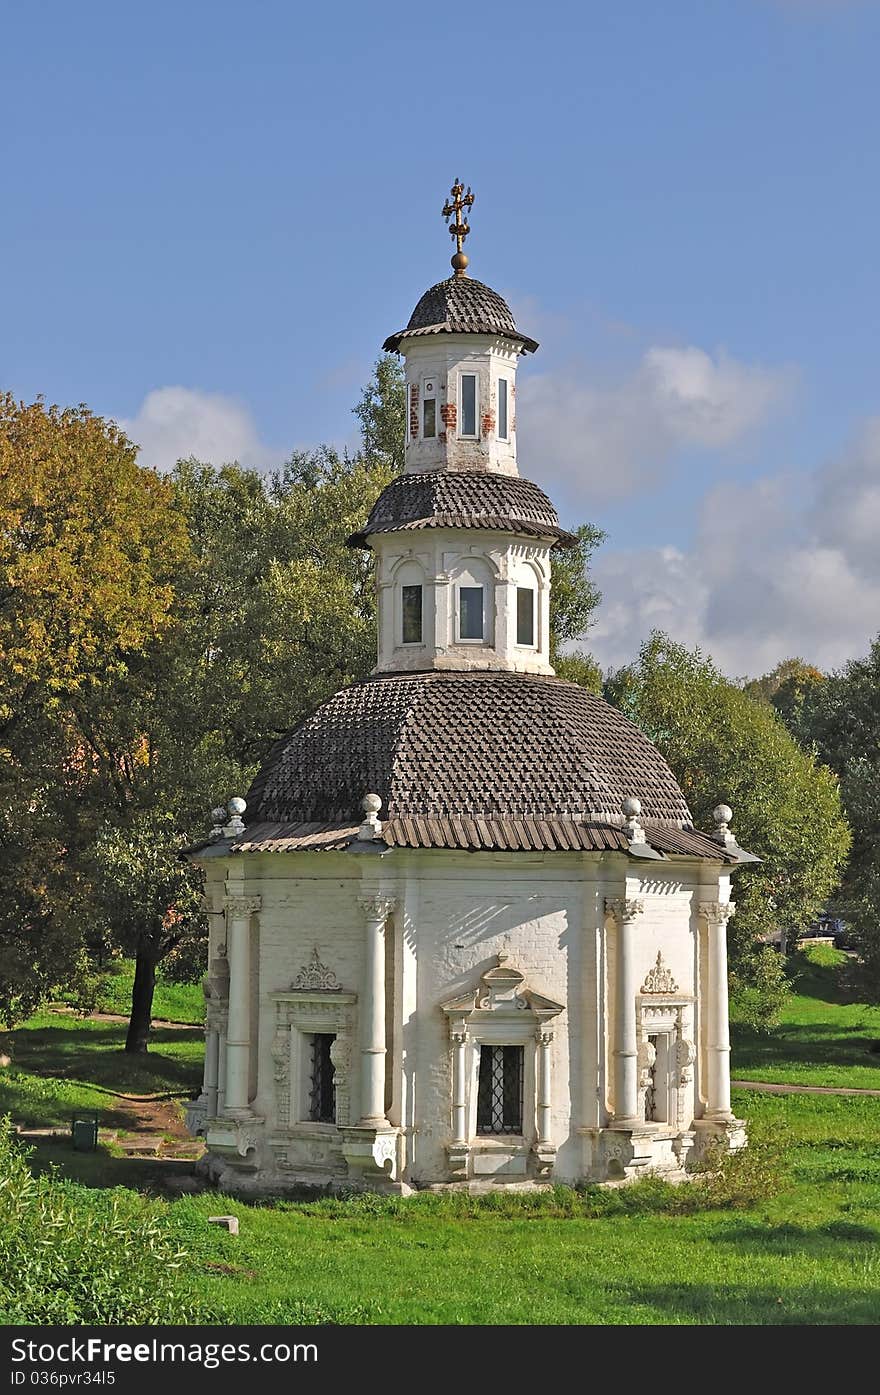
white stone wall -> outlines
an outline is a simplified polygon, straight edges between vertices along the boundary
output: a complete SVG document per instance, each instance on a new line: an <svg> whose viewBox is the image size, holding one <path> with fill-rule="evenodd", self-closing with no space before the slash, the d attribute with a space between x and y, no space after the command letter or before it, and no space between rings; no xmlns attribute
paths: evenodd
<svg viewBox="0 0 880 1395"><path fill-rule="evenodd" d="M370 540L376 559L379 623L378 671L400 671L492 669L531 673L554 673L549 658L550 549L546 544L530 543L507 534L437 528L418 532L375 534ZM482 585L485 589L485 626L483 642L459 641L456 626L459 585ZM422 644L403 644L402 587L415 584L423 587ZM516 592L519 586L528 586L535 594L535 645L517 644Z"/></svg>
<svg viewBox="0 0 880 1395"><path fill-rule="evenodd" d="M489 469L508 475L517 475L516 450L515 384L518 349L512 341L488 336L442 334L403 341L407 403L407 436L404 466L408 473L445 469L456 470ZM461 435L460 380L462 372L477 376L476 437L467 439ZM498 436L498 380L503 377L508 381L508 439ZM436 401L436 437L425 439L423 403L429 384Z"/></svg>
<svg viewBox="0 0 880 1395"><path fill-rule="evenodd" d="M358 900L367 883L396 898L386 967L389 1118L403 1133L401 1181L422 1185L449 1180L448 1147L452 1138L452 1074L449 1020L442 1005L474 990L501 954L524 975L526 988L564 1007L553 1020L551 1131L556 1153L552 1176L574 1182L598 1166L598 1132L608 1127L614 1113L615 990L618 928L607 904L624 899L642 903L635 937L637 978L641 990L660 957L674 984L688 1030L699 1044L702 1025L698 995L705 954L697 902L728 898L728 878L709 865L638 863L620 854L465 854L398 851L381 860L344 853L284 854L230 860L235 894L259 895L259 961L253 964L259 1014L253 1030L256 1091L250 1107L266 1123L255 1128L257 1178L269 1186L297 1176L324 1182L345 1174L340 1141L326 1125L279 1153L277 1062L272 1058L277 1024L275 994L287 990L315 952L337 978L339 989L362 998L364 963L364 914ZM705 1042L682 1093L681 1130L702 1113ZM359 1006L354 1005L349 1091L351 1124L360 1116ZM533 1134L533 1076L528 1072L524 1134ZM217 863L211 866L210 895L215 905L223 901ZM666 997L639 994L633 1011L665 1002ZM211 940L221 944L222 929L215 919ZM279 1173L279 1157L286 1157L286 1174Z"/></svg>

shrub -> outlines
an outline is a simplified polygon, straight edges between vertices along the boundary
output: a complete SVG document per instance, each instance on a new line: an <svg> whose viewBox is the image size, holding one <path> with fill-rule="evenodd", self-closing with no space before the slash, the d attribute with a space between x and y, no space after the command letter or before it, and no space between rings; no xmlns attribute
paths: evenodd
<svg viewBox="0 0 880 1395"><path fill-rule="evenodd" d="M165 1207L120 1188L100 1194L50 1176L34 1177L28 1168L27 1157L14 1136L10 1118L0 1118L0 1322L7 1324L112 1324L201 1323L212 1319L180 1282L181 1269L189 1256L176 1238Z"/></svg>

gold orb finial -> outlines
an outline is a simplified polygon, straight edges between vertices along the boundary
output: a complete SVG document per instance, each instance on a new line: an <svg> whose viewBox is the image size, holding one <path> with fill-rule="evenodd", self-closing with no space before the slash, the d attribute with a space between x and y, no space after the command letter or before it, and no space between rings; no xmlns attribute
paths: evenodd
<svg viewBox="0 0 880 1395"><path fill-rule="evenodd" d="M463 242L471 230L464 212L473 205L475 197L469 185L466 192L463 185L457 177L451 189L451 199L445 202L442 213L447 222L449 232L456 240L456 251L451 260L456 275L465 275L469 260L463 249ZM454 216L454 222L450 221Z"/></svg>

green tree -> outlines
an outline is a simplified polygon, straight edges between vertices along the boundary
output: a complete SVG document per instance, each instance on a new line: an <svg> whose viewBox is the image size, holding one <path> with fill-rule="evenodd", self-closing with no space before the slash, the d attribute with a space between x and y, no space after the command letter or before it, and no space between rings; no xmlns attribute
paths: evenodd
<svg viewBox="0 0 880 1395"><path fill-rule="evenodd" d="M157 642L170 625L174 578L187 559L188 539L168 483L135 463L135 449L117 429L81 407L64 411L38 403L26 405L0 394L0 879L4 890L0 916L0 1011L8 1021L32 1008L51 986L81 969L83 928L68 914L76 854L88 836L88 822L78 801L90 758L70 717L71 703L82 695L101 702L137 657Z"/></svg>
<svg viewBox="0 0 880 1395"><path fill-rule="evenodd" d="M602 596L589 571L594 551L605 539L605 532L593 524L583 524L574 531L578 541L576 547L551 552L550 651L550 657L558 675L597 692L601 692L602 680L601 671L593 658L576 643L586 636Z"/></svg>
<svg viewBox="0 0 880 1395"><path fill-rule="evenodd" d="M810 742L805 715L812 702L817 687L825 682L825 676L819 669L799 658L792 658L781 661L769 674L744 684L744 691L755 700L769 702L777 712L788 729L799 743L808 746Z"/></svg>
<svg viewBox="0 0 880 1395"><path fill-rule="evenodd" d="M880 638L876 639L865 658L852 661L808 692L798 723L805 737L810 739L820 759L828 763L840 778L843 803L854 834L852 851L834 907L849 922L859 949L859 963L855 968L862 990L874 1001L880 1001Z"/></svg>
<svg viewBox="0 0 880 1395"><path fill-rule="evenodd" d="M89 854L94 907L103 912L107 929L121 949L136 958L131 1014L124 1051L130 1053L145 1053L149 1036L156 969L160 961L188 940L204 940L205 921L200 902L201 876L180 854L187 841L171 815L151 811L134 815L123 825L107 825L100 831Z"/></svg>
<svg viewBox="0 0 880 1395"><path fill-rule="evenodd" d="M734 810L734 827L740 844L763 859L760 865L744 867L736 873L736 913L730 927L732 988L754 1020L770 1020L779 1001L779 977L769 951L760 949L757 937L777 928L795 931L809 924L839 882L851 842L835 774L798 746L774 711L725 679L710 660L698 650L690 651L656 631L642 648L637 662L610 677L605 695L643 728L667 759L685 795L698 827L712 828L712 809L722 801Z"/></svg>
<svg viewBox="0 0 880 1395"><path fill-rule="evenodd" d="M367 460L384 467L392 474L402 473L404 466L404 455L407 430L404 373L398 358L391 354L384 354L375 363L372 376L354 409L361 427L361 453Z"/></svg>

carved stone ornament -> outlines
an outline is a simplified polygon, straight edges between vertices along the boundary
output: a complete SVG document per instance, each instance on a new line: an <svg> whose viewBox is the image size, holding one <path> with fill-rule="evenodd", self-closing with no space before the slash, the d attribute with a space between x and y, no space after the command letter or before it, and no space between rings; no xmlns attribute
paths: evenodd
<svg viewBox="0 0 880 1395"><path fill-rule="evenodd" d="M395 908L397 903L396 898L380 893L370 893L359 897L359 903L368 920L385 921Z"/></svg>
<svg viewBox="0 0 880 1395"><path fill-rule="evenodd" d="M605 912L619 922L626 922L636 920L644 911L644 900L635 898L605 898Z"/></svg>
<svg viewBox="0 0 880 1395"><path fill-rule="evenodd" d="M686 1086L692 1078L692 1068L696 1060L696 1048L693 1042L682 1037L677 1043L676 1062L678 1067L680 1088Z"/></svg>
<svg viewBox="0 0 880 1395"><path fill-rule="evenodd" d="M315 946L312 957L309 963L301 968L291 986L292 990L315 991L338 991L339 985L336 974L328 967L321 962L317 945Z"/></svg>
<svg viewBox="0 0 880 1395"><path fill-rule="evenodd" d="M673 977L671 972L662 960L662 952L658 950L656 962L647 975L640 991L644 994L671 994L677 992L678 986Z"/></svg>
<svg viewBox="0 0 880 1395"><path fill-rule="evenodd" d="M250 896L243 896L227 895L224 900L224 906L229 915L235 918L245 918L260 912L262 900L260 895Z"/></svg>
<svg viewBox="0 0 880 1395"><path fill-rule="evenodd" d="M717 901L700 901L699 906L699 912L710 927L723 928L735 911L735 906L733 902L721 903Z"/></svg>

